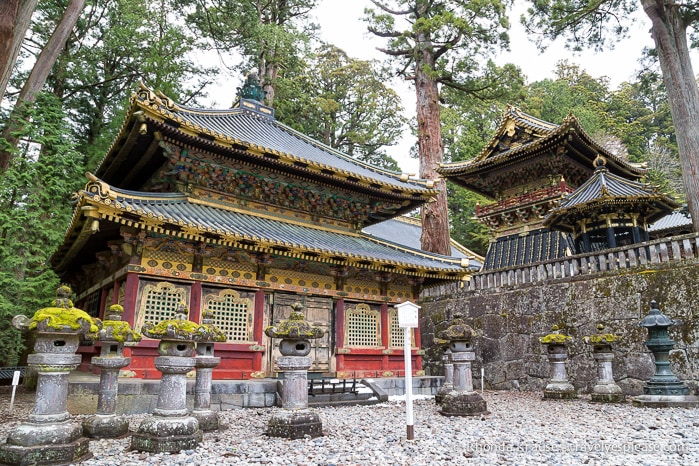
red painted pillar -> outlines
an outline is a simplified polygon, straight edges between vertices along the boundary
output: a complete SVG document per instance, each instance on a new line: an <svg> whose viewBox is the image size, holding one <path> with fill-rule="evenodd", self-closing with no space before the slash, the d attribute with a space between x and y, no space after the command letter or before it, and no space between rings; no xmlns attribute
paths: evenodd
<svg viewBox="0 0 699 466"><path fill-rule="evenodd" d="M199 281L195 281L191 287L191 291L189 311L188 319L194 322L201 323L202 297L202 283Z"/></svg>
<svg viewBox="0 0 699 466"><path fill-rule="evenodd" d="M125 285L124 302L123 306L124 308L123 320L129 323L133 327L135 323L135 316L137 305L137 298L139 282L139 275L134 272L128 272ZM140 328L135 330L140 331Z"/></svg>
<svg viewBox="0 0 699 466"><path fill-rule="evenodd" d="M108 295L107 288L103 288L101 291L100 298L100 302L98 314L98 317L102 319L104 318L104 314L107 308L107 307L111 305L111 303L106 303L107 293Z"/></svg>
<svg viewBox="0 0 699 466"><path fill-rule="evenodd" d="M336 348L335 352L336 362L336 371L340 371L344 370L344 355L339 353L336 349L344 348L345 326L345 312L344 299L340 298L335 303L335 336Z"/></svg>
<svg viewBox="0 0 699 466"><path fill-rule="evenodd" d="M121 285L121 281L120 283L118 280L114 282L113 286L112 299L110 303L105 303L110 306L114 304L119 304L118 299L119 301L119 296Z"/></svg>
<svg viewBox="0 0 699 466"><path fill-rule="evenodd" d="M265 299L265 294L264 290L260 288L255 292L254 305L253 328L253 340L257 342L258 345L262 346L263 340L263 332L265 325L264 319ZM254 371L262 371L262 362L263 352L257 351L253 357L253 367ZM271 351L273 348L266 348L267 351Z"/></svg>
<svg viewBox="0 0 699 466"><path fill-rule="evenodd" d="M382 303L380 309L381 335L381 342L382 346L386 349L390 349L390 322L388 304L386 303ZM389 355L384 352L381 358L381 369L384 371L389 370L390 366L389 361Z"/></svg>

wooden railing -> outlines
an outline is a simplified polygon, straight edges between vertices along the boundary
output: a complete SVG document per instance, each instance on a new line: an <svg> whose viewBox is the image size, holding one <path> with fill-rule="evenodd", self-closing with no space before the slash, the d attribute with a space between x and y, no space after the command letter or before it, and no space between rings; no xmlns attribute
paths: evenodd
<svg viewBox="0 0 699 466"><path fill-rule="evenodd" d="M587 277L612 271L640 269L667 263L699 258L699 234L694 233L686 235L660 239L628 246L572 256L520 266L494 270L476 274L470 280L424 289L421 297L431 297L463 291L480 290L566 279L577 277Z"/></svg>

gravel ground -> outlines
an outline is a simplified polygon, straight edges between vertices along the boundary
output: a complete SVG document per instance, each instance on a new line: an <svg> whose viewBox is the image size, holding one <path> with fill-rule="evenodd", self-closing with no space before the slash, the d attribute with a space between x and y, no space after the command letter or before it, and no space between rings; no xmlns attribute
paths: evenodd
<svg viewBox="0 0 699 466"><path fill-rule="evenodd" d="M390 465L598 465L699 465L699 409L669 408L665 409L637 408L628 403L613 405L592 404L584 397L571 401L543 400L540 393L485 391L490 415L472 418L446 417L440 415L432 397L414 400L414 441L406 440L405 402L400 399L372 406L314 408L322 420L324 437L293 440L267 437L264 433L269 419L278 408L232 410L219 413L223 430L205 434L202 446L175 454L150 454L129 450L130 439L98 440L89 443L94 457L81 463L85 466L124 465L307 465L311 466ZM5 422L0 425L0 441L4 442L8 432L30 412L33 405L33 394L19 393L13 413L9 412L9 392L3 390L0 394L0 415ZM136 430L145 416L131 416L131 430Z"/></svg>

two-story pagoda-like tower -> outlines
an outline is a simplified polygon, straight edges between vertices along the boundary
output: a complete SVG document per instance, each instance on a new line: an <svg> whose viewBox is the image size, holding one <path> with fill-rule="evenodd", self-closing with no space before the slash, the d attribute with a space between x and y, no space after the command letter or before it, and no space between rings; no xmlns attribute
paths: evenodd
<svg viewBox="0 0 699 466"><path fill-rule="evenodd" d="M568 232L551 230L543 223L546 216L562 199L590 178L594 171L593 161L600 155L605 158L609 172L630 180L638 180L645 171L639 166L623 161L596 142L584 131L576 117L570 113L559 126L536 118L508 105L493 137L477 156L467 161L442 164L437 171L448 180L493 200L490 204L477 206L476 218L489 227L493 236L482 270L493 270L548 260L573 253L573 238Z"/></svg>
<svg viewBox="0 0 699 466"><path fill-rule="evenodd" d="M99 316L112 304L123 305L125 319L137 330L147 321L155 323L173 318L182 305L189 310L188 319L200 323L203 310L212 311L215 325L226 334L226 342L216 343L216 354L222 361L213 374L214 379L274 376L279 344L264 335L264 328L288 318L295 302L303 303L307 320L325 330L324 337L313 341L311 372L348 377L373 377L401 373L403 340L394 304L416 299L422 287L463 279L469 273L467 260L426 253L401 243L401 231L396 230L391 241L363 232L363 228L412 211L438 194L431 182L364 164L275 120L274 110L261 102L261 90L253 74L240 91L237 103L230 109L187 108L143 86L132 96L121 131L94 174L89 174L86 187L75 194L76 209L62 245L51 259L51 266L77 293L76 301L92 315ZM124 351L132 360L127 370L137 377L160 377L152 361L157 355L157 340L146 339ZM419 330L415 330L413 355L417 372L421 369ZM83 348L87 356L97 349Z"/></svg>

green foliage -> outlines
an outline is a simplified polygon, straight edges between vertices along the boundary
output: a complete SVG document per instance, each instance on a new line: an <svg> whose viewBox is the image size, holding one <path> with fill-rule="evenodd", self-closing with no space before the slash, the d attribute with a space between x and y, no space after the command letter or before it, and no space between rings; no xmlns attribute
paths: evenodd
<svg viewBox="0 0 699 466"><path fill-rule="evenodd" d="M194 103L203 95L203 88L212 82L217 73L216 69L202 66L191 57L200 46L198 37L178 19L178 0L121 0L117 2L109 0L93 0L87 4L74 30L74 35L59 57L46 86L60 98L73 123L73 133L78 143L78 150L84 154L87 166L92 169L105 153L119 128L127 100L140 81L182 103ZM63 12L51 2L43 2L38 15L45 21L36 22L32 33L39 38L43 36L46 24Z"/></svg>
<svg viewBox="0 0 699 466"><path fill-rule="evenodd" d="M345 52L331 45L324 45L308 58L307 66L299 74L287 70L277 82L277 93L275 107L276 117L298 130L361 161L395 171L399 170L397 162L385 153L385 148L396 143L406 122L399 97L394 90L386 85L385 74L375 63L349 58Z"/></svg>
<svg viewBox="0 0 699 466"><path fill-rule="evenodd" d="M492 73L487 59L494 51L508 46L509 38L507 34L509 23L506 8L510 2L497 0L470 1L456 0L425 1L421 0L394 0L390 1L373 1L377 9L367 9L365 19L368 23L370 32L388 41L385 51L393 65L395 74L413 79L420 70L429 78L449 87L456 88L485 100L489 99L490 90L503 77Z"/></svg>
<svg viewBox="0 0 699 466"><path fill-rule="evenodd" d="M307 50L309 40L315 33L317 27L309 18L310 13L319 0L273 0L265 2L253 2L245 0L223 0L191 1L183 0L183 3L195 3L194 9L188 16L188 23L196 27L200 34L211 42L211 47L221 53L228 53L233 50L240 54L243 60L231 68L239 74L257 68L262 87L268 92L276 90L278 73L287 70L297 69Z"/></svg>
<svg viewBox="0 0 699 466"><path fill-rule="evenodd" d="M65 116L57 99L49 94L40 94L34 107L29 108L24 116L22 142L16 150L11 166L0 181L0 319L7 323L14 315L23 314L29 316L50 302L58 285L58 278L46 265L47 259L61 241L72 214L70 194L79 188L82 181L81 155L75 151ZM17 331L8 326L3 326L0 330L0 353L3 359L0 364L9 365L15 363L22 349Z"/></svg>

